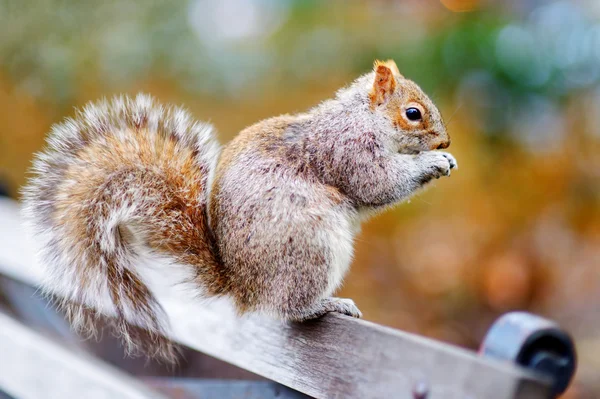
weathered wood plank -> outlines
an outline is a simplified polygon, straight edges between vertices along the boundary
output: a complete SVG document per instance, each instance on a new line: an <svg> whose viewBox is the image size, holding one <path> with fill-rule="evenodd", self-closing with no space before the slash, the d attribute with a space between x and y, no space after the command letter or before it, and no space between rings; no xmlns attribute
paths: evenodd
<svg viewBox="0 0 600 399"><path fill-rule="evenodd" d="M5 314L0 313L0 388L14 397L21 399L56 398L56 399L73 398L99 399L126 398L135 399L164 397L147 388L130 377L116 371L83 353L74 353L66 349L26 327Z"/></svg>
<svg viewBox="0 0 600 399"><path fill-rule="evenodd" d="M507 398L548 398L548 391L544 384L516 367L482 359L467 351L414 335L336 314L331 314L320 320L299 324L285 324L266 318L255 316L240 319L231 314L228 308L217 306L187 310L167 304L167 310L173 321L173 336L179 341L201 351L318 398L414 398L414 391L423 390L429 392L427 398Z"/></svg>
<svg viewBox="0 0 600 399"><path fill-rule="evenodd" d="M154 389L161 392L170 397L180 399L293 399L306 399L310 397L271 381L247 381L200 379L180 378L145 378L144 382Z"/></svg>
<svg viewBox="0 0 600 399"><path fill-rule="evenodd" d="M207 305L177 302L166 298L159 298L171 320L172 338L193 348L317 398L415 398L442 399L463 398L502 399L523 398L532 399L549 397L548 383L513 365L480 358L471 352L365 321L334 314L319 320L301 324L287 324L255 315L238 319L226 304L217 302ZM0 227L0 268L4 259L6 273L34 284L43 276L42 270L31 257L31 249L27 249L25 236L17 237L19 228L14 203L4 207L0 201L0 220L4 212L11 215L12 225ZM427 392L427 396L418 396L419 392Z"/></svg>

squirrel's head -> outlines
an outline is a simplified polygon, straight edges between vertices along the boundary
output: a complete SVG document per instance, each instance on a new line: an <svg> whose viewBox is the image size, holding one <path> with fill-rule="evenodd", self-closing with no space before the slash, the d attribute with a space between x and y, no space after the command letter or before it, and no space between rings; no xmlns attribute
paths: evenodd
<svg viewBox="0 0 600 399"><path fill-rule="evenodd" d="M447 148L450 144L450 139L439 111L430 98L422 91L418 85L402 76L393 60L374 62L374 71L368 75L372 82L372 86L368 95L371 111L377 116L384 118L398 134L394 134L394 140L397 144L400 152L411 153L423 151Z"/></svg>

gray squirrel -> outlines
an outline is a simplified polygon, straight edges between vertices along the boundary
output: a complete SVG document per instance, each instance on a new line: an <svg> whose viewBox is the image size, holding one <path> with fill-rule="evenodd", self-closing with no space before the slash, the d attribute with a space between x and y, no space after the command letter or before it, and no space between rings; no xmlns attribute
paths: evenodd
<svg viewBox="0 0 600 399"><path fill-rule="evenodd" d="M156 291L184 283L197 299L227 296L240 314L258 311L286 321L305 321L333 311L359 318L361 313L352 300L333 297L351 263L354 239L364 218L404 200L433 179L448 175L458 165L451 154L435 150L447 148L451 143L439 110L415 83L401 76L394 61L375 61L374 70L362 76L331 98L305 113L268 118L245 129L221 150L210 125L198 122L180 108L160 105L146 95L89 104L74 117L54 126L46 149L34 160L33 176L24 190L24 216L37 235L46 272L45 290L57 295L74 328L93 333L96 312L110 315L129 350L139 349L155 357L172 361L175 355L172 344L165 337L169 323L156 298ZM151 340L141 340L133 325L149 330ZM156 278L157 269L165 278Z"/></svg>

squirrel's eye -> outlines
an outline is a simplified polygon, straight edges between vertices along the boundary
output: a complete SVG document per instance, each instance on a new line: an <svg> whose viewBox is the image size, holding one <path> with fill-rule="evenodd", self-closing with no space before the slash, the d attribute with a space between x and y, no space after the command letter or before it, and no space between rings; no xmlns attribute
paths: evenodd
<svg viewBox="0 0 600 399"><path fill-rule="evenodd" d="M414 121L416 121L422 119L422 117L421 112L416 108L413 107L406 109L406 116L409 120Z"/></svg>

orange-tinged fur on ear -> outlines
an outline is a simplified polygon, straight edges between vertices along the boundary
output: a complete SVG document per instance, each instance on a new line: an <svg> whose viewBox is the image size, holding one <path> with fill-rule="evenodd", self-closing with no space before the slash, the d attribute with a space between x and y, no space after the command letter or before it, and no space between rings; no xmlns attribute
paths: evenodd
<svg viewBox="0 0 600 399"><path fill-rule="evenodd" d="M374 64L375 77L372 90L369 94L369 97L371 102L371 106L374 107L382 104L389 98L396 88L396 79L393 74L400 75L396 64L391 59L385 62L376 60Z"/></svg>
<svg viewBox="0 0 600 399"><path fill-rule="evenodd" d="M374 61L374 70L376 71L379 66L383 66L388 68L392 71L393 75L399 76L402 77L402 75L399 70L394 60L388 59L390 60L385 61L377 60Z"/></svg>

